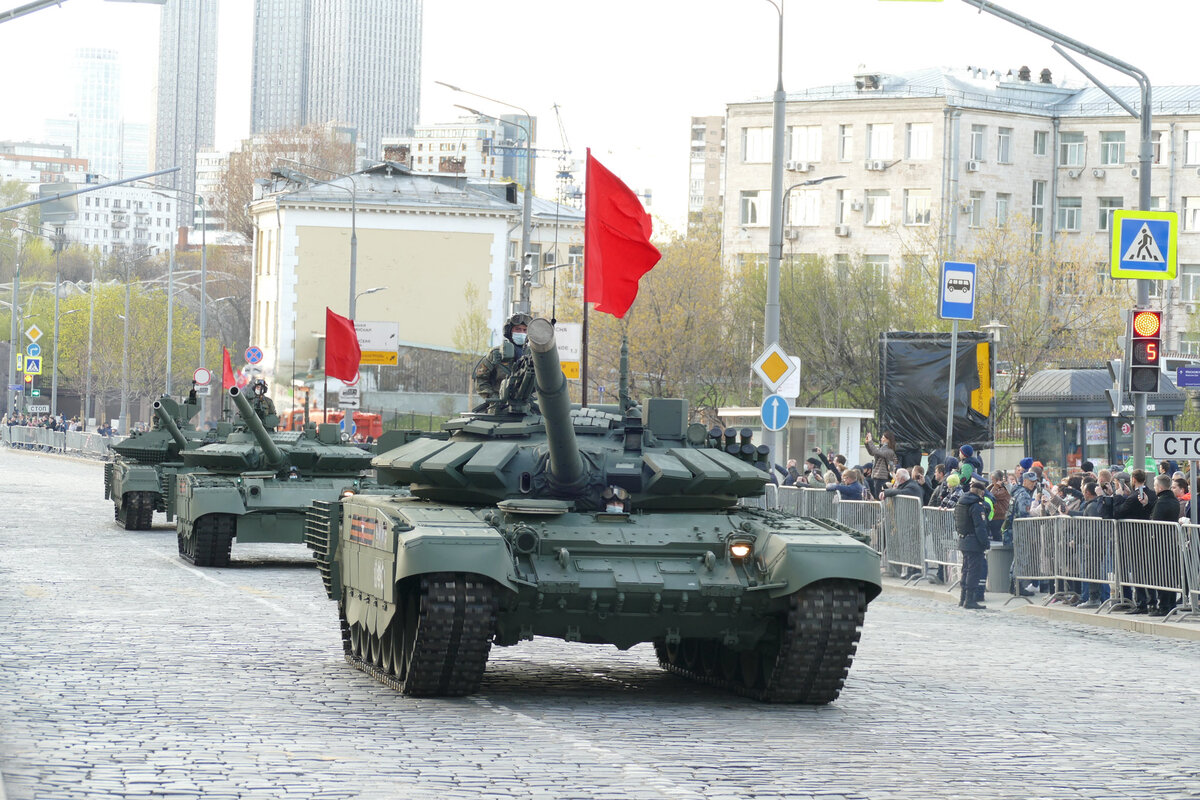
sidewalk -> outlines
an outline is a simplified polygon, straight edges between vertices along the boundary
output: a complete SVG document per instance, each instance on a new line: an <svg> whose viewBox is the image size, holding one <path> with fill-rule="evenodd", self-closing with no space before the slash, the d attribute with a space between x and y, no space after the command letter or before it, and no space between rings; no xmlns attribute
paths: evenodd
<svg viewBox="0 0 1200 800"><path fill-rule="evenodd" d="M1180 622L1163 622L1161 618L1126 614L1121 612L1097 614L1094 609L1077 610L1073 607L1056 603L1048 606L1041 605L1048 596L1039 594L1028 598L1015 597L1007 593L988 592L985 596L985 611L964 612L985 615L995 613L1016 613L1107 628L1126 630L1151 635L1200 641L1200 619L1194 618ZM949 592L947 586L926 581L907 585L899 578L884 576L882 580L885 593L919 596L957 606L959 595L958 587Z"/></svg>

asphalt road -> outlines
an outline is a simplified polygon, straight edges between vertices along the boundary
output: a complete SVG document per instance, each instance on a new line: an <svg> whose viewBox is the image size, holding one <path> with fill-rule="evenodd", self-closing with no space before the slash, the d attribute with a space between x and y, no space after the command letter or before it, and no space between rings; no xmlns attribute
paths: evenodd
<svg viewBox="0 0 1200 800"><path fill-rule="evenodd" d="M660 670L648 645L627 651L541 639L494 651L479 695L454 700L406 699L349 667L342 658L335 611L303 546L234 546L231 568L196 569L178 559L174 531L157 514L153 532L126 532L115 527L98 464L0 449L0 770L8 800L32 798L638 798L1200 798L1196 727L1200 705L1200 644L992 611L970 612L919 597L886 593L869 608L859 654L841 699L821 708L764 705L688 683Z"/></svg>

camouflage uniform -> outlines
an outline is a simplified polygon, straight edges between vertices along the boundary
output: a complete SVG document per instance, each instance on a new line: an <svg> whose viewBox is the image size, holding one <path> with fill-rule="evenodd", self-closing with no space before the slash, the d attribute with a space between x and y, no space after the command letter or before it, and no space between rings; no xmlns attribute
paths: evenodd
<svg viewBox="0 0 1200 800"><path fill-rule="evenodd" d="M473 379L476 392L486 401L490 402L498 398L502 382L511 375L522 348L513 348L519 353L510 359L504 359L504 345L498 345L481 358L473 374Z"/></svg>
<svg viewBox="0 0 1200 800"><path fill-rule="evenodd" d="M268 417L277 413L273 401L265 392L261 393L255 391L250 403L257 416L265 425ZM271 426L268 430L275 430ZM265 382L263 385L265 390Z"/></svg>

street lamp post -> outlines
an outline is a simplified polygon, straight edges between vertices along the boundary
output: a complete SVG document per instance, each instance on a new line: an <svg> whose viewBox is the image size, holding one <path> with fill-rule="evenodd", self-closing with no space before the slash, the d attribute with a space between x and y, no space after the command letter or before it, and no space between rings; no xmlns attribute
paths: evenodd
<svg viewBox="0 0 1200 800"><path fill-rule="evenodd" d="M773 97L773 147L771 171L771 205L764 332L764 350L779 342L780 309L779 300L781 264L783 244L783 179L786 94L783 87L782 77L784 14L782 0L765 0L778 12L778 39L777 84ZM771 450L770 459L775 459L777 451L777 440L775 432L764 430L763 441Z"/></svg>
<svg viewBox="0 0 1200 800"><path fill-rule="evenodd" d="M514 311L529 314L531 306L529 283L526 279L525 268L530 246L533 171L532 132L533 125L530 113L524 108L470 91L441 81L433 81L438 84L457 92L469 95L519 111L525 116L527 125L525 129L526 138L525 147L526 170L523 201L522 234L520 258L520 298Z"/></svg>
<svg viewBox="0 0 1200 800"><path fill-rule="evenodd" d="M10 355L8 369L8 380L6 386L11 387L16 385L16 356L18 344L17 305L17 297L19 289L20 273L20 264L16 244L8 239L2 239L0 242L13 249L14 269L14 275L12 283L12 299L10 307ZM8 388L7 393L8 401L5 413L12 412L16 404L16 390Z"/></svg>
<svg viewBox="0 0 1200 800"><path fill-rule="evenodd" d="M56 231L52 240L55 252L54 322L53 329L53 362L51 398L51 416L57 416L57 404L59 361L59 329L60 315L59 311L60 291L60 259L61 251L65 243L65 236L61 227L56 229Z"/></svg>
<svg viewBox="0 0 1200 800"><path fill-rule="evenodd" d="M120 417L121 421L120 430L121 435L129 435L128 411L129 389L129 327L130 305L130 262L126 258L125 281L124 314L122 316L123 324L122 377L122 386L120 410Z"/></svg>
<svg viewBox="0 0 1200 800"><path fill-rule="evenodd" d="M349 180L352 188L348 189L329 182L322 183L350 192L352 204L351 213L351 223L349 292L348 317L353 321L356 317L356 300L357 245L356 216L357 185L353 176L336 171L325 167L307 164L294 159L280 158L281 161L298 165L306 169L317 169ZM301 177L310 177L300 173Z"/></svg>

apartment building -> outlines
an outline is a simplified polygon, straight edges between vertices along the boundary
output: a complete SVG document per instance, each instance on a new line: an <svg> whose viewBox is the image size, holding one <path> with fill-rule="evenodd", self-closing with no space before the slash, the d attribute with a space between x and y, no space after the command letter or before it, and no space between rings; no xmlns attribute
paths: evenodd
<svg viewBox="0 0 1200 800"><path fill-rule="evenodd" d="M1112 210L1137 207L1139 122L1098 88L1072 88L1054 83L1049 69L1035 75L1025 67L1003 74L976 68L932 68L899 75L864 71L846 83L789 93L787 103L784 254L821 254L841 261L860 256L884 271L899 263L909 248L942 219L948 248L969 246L977 230L1017 213L1031 217L1045 238L1071 237L1095 243L1098 254L1106 252ZM1200 86L1157 86L1154 93L1152 191L1154 208L1180 212L1179 279L1155 286L1169 311L1169 349L1200 354L1200 334L1192 334L1188 317L1200 308ZM723 237L726 256L733 263L767 259L770 212L772 105L769 98L727 105L724 170ZM1135 109L1141 100L1137 88L1120 87L1114 91Z"/></svg>
<svg viewBox="0 0 1200 800"><path fill-rule="evenodd" d="M528 169L524 155L527 123L524 115L505 115L495 118L472 115L450 122L416 125L411 136L383 138L382 145L383 160L404 164L417 173L464 175L471 178L511 180L523 185L527 181ZM537 117L530 119L532 140L537 138Z"/></svg>
<svg viewBox="0 0 1200 800"><path fill-rule="evenodd" d="M724 198L725 118L721 116L704 116L691 118L691 138L690 147L688 225L698 225L708 218L716 218L721 214Z"/></svg>

